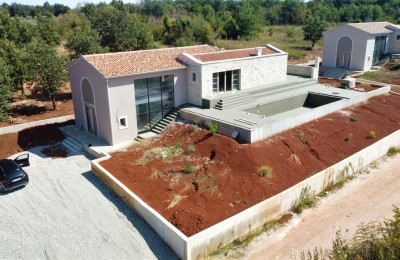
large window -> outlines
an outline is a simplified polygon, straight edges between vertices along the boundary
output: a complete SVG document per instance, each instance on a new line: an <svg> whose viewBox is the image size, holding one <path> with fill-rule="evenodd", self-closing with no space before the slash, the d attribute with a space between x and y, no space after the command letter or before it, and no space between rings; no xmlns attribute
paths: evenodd
<svg viewBox="0 0 400 260"><path fill-rule="evenodd" d="M134 80L136 107L137 121L138 131L141 132L150 130L156 124L169 112L171 111L174 106L173 81L173 75L167 75L165 76Z"/></svg>
<svg viewBox="0 0 400 260"><path fill-rule="evenodd" d="M213 93L224 92L228 92L234 90L239 90L240 88L240 71L238 70L234 70L232 71L228 71L213 73L212 83L213 85Z"/></svg>
<svg viewBox="0 0 400 260"><path fill-rule="evenodd" d="M386 36L376 36L375 39L375 43L373 57L373 65L376 65L385 53L386 41Z"/></svg>

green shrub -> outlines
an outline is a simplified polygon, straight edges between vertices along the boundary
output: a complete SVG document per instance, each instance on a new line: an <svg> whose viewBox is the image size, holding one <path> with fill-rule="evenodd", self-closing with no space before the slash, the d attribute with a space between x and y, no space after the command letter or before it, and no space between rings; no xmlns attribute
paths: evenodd
<svg viewBox="0 0 400 260"><path fill-rule="evenodd" d="M371 138L376 138L376 132L372 130L371 129L369 136Z"/></svg>
<svg viewBox="0 0 400 260"><path fill-rule="evenodd" d="M347 142L351 140L352 140L353 136L353 134L352 133L348 133L347 137L345 139L346 143Z"/></svg>
<svg viewBox="0 0 400 260"><path fill-rule="evenodd" d="M259 168L258 171L259 176L264 178L268 178L272 176L272 172L273 172L272 168L268 166L263 166Z"/></svg>
<svg viewBox="0 0 400 260"><path fill-rule="evenodd" d="M219 128L217 123L215 122L213 123L212 123L208 126L209 130L213 136L214 135L217 133L218 129Z"/></svg>
<svg viewBox="0 0 400 260"><path fill-rule="evenodd" d="M194 150L196 150L194 145L188 145L190 146L186 149L185 153L186 151L186 154L190 154L194 152L196 151Z"/></svg>
<svg viewBox="0 0 400 260"><path fill-rule="evenodd" d="M399 149L395 147L390 147L387 152L387 156L392 157L399 153L400 151L400 149Z"/></svg>
<svg viewBox="0 0 400 260"><path fill-rule="evenodd" d="M275 28L270 26L269 28L268 26L268 35L271 37L275 31Z"/></svg>
<svg viewBox="0 0 400 260"><path fill-rule="evenodd" d="M400 62L398 61L395 62L391 65L390 70L395 71L399 70L400 68Z"/></svg>
<svg viewBox="0 0 400 260"><path fill-rule="evenodd" d="M288 38L293 38L295 37L296 29L293 27L289 26L285 28L285 33Z"/></svg>
<svg viewBox="0 0 400 260"><path fill-rule="evenodd" d="M186 159L184 159L185 167L183 171L184 173L188 174L192 174L196 172L196 168L191 166L188 160Z"/></svg>
<svg viewBox="0 0 400 260"><path fill-rule="evenodd" d="M353 122L357 122L358 120L359 119L355 116L354 116L350 118L350 121Z"/></svg>
<svg viewBox="0 0 400 260"><path fill-rule="evenodd" d="M298 214L302 213L304 209L310 208L315 206L316 202L316 200L315 196L311 193L310 188L311 187L305 187L301 192L299 199L297 199L293 207L293 212L298 213Z"/></svg>

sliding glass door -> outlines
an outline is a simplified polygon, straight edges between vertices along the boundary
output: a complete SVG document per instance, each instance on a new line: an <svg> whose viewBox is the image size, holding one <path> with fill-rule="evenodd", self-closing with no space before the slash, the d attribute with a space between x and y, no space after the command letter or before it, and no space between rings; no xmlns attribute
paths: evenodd
<svg viewBox="0 0 400 260"><path fill-rule="evenodd" d="M174 105L173 80L173 74L164 76L142 79L134 80L136 105L137 123L138 131L142 132L150 130L169 112L173 109Z"/></svg>
<svg viewBox="0 0 400 260"><path fill-rule="evenodd" d="M240 71L238 70L234 70L232 71L228 71L213 73L213 79L212 77L213 87L213 91L214 93L225 92L229 92L233 90L239 90L240 88Z"/></svg>

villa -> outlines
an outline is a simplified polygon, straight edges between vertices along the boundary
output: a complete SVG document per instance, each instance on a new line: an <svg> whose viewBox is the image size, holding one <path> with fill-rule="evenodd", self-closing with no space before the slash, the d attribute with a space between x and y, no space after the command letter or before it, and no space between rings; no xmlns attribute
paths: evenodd
<svg viewBox="0 0 400 260"><path fill-rule="evenodd" d="M268 84L285 81L287 72L287 53L269 45L263 47L233 50L219 50L215 47L208 45L198 45L194 46L90 55L84 55L69 64L68 68L74 105L75 123L77 128L88 132L111 145L121 144L135 139L140 133L151 130L176 107L186 104L202 107L210 98L223 94L236 93Z"/></svg>

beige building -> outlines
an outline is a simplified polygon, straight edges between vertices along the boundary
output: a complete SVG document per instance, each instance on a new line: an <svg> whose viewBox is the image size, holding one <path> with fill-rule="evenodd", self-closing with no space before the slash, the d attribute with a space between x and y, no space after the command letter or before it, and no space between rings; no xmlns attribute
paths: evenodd
<svg viewBox="0 0 400 260"><path fill-rule="evenodd" d="M72 62L68 66L75 112L75 123L78 128L91 133L111 145L132 141L139 133L151 130L176 107L189 103L193 105L202 106L204 98L209 98L222 93L237 93L243 90L285 80L287 69L287 53L269 45L262 47L225 51L208 45L113 53L89 55L85 55Z"/></svg>

